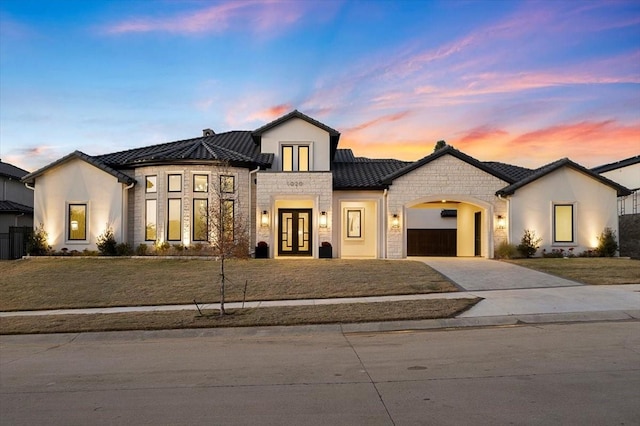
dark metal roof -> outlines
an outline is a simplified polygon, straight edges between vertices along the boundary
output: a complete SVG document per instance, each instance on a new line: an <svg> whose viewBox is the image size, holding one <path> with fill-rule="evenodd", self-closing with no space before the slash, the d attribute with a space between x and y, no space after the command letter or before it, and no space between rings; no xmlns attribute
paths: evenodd
<svg viewBox="0 0 640 426"><path fill-rule="evenodd" d="M135 179L109 166L103 162L97 157L93 157L77 150L40 169L23 177L21 181L31 184L35 184L35 179L43 174L50 169L57 166L65 163L73 159L80 159L96 167L117 178L120 183L131 184L136 182Z"/></svg>
<svg viewBox="0 0 640 426"><path fill-rule="evenodd" d="M12 179L20 180L22 177L26 176L29 172L25 170L11 164L0 161L0 176Z"/></svg>
<svg viewBox="0 0 640 426"><path fill-rule="evenodd" d="M11 201L7 200L0 200L0 213L16 213L33 214L33 207L32 207Z"/></svg>
<svg viewBox="0 0 640 426"><path fill-rule="evenodd" d="M496 192L496 195L504 196L507 195L512 195L518 189L554 171L566 166L571 168L597 180L606 185L616 189L618 196L623 196L630 195L631 191L625 187L602 176L566 158L564 158L541 167L526 177Z"/></svg>
<svg viewBox="0 0 640 426"><path fill-rule="evenodd" d="M591 170L596 173L602 173L621 168L629 166L635 164L640 163L640 155L628 158L620 161L599 166L592 168Z"/></svg>
<svg viewBox="0 0 640 426"><path fill-rule="evenodd" d="M398 178L432 161L445 155L451 155L467 163L492 175L508 183L512 183L516 180L496 167L491 167L465 154L450 146L446 146L423 158L415 162L410 163L405 167L386 177L386 179L382 182L385 184L391 184L393 180Z"/></svg>
<svg viewBox="0 0 640 426"><path fill-rule="evenodd" d="M489 162L485 161L484 164L493 169L505 175L510 177L514 182L523 179L533 173L534 173L534 170L522 167L499 162Z"/></svg>
<svg viewBox="0 0 640 426"><path fill-rule="evenodd" d="M339 190L350 189L348 190L363 189L383 189L388 188L389 184L384 183L386 177L405 167L412 163L393 159L370 159L362 157L353 157L353 161L348 161L334 162L333 167L333 185L334 189ZM348 153L341 153L340 156L343 160L348 157ZM338 150L341 151L351 151L349 150Z"/></svg>
<svg viewBox="0 0 640 426"><path fill-rule="evenodd" d="M116 168L129 167L137 167L150 164L167 163L172 164L190 162L228 162L234 165L269 168L273 160L273 154L260 154L260 148L253 143L250 131L232 131L223 133L155 145L102 155L94 157L107 164Z"/></svg>
<svg viewBox="0 0 640 426"><path fill-rule="evenodd" d="M253 132L253 136L261 136L265 132L293 118L298 118L303 120L328 132L332 136L340 137L340 132L302 113L297 110L294 110L289 113L285 115L280 117L273 121L262 126L254 131Z"/></svg>

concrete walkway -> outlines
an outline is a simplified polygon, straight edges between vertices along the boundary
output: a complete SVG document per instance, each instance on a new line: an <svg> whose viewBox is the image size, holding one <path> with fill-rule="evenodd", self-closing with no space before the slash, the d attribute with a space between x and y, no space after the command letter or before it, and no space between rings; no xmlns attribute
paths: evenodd
<svg viewBox="0 0 640 426"><path fill-rule="evenodd" d="M430 257L412 258L412 260L420 260L439 272L455 283L464 290L469 291L500 290L580 286L584 284L508 263L480 258Z"/></svg>

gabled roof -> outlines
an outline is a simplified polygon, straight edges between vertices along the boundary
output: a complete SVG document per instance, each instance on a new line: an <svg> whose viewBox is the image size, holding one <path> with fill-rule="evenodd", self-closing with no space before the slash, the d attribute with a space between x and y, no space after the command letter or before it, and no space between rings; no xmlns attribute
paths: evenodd
<svg viewBox="0 0 640 426"><path fill-rule="evenodd" d="M77 150L42 168L23 177L21 181L31 184L35 184L35 179L51 169L74 159L79 159L92 165L117 178L120 183L131 184L136 182L135 179L107 165L96 157L92 157L80 151Z"/></svg>
<svg viewBox="0 0 640 426"><path fill-rule="evenodd" d="M20 180L23 177L29 173L29 172L25 170L11 164L0 161L0 176L12 179Z"/></svg>
<svg viewBox="0 0 640 426"><path fill-rule="evenodd" d="M102 155L94 157L107 164L116 168L131 167L138 167L144 165L163 163L180 164L178 163L227 162L234 165L269 168L273 160L273 154L261 154L259 148L253 143L250 131L232 131L194 138L133 149Z"/></svg>
<svg viewBox="0 0 640 426"><path fill-rule="evenodd" d="M412 163L386 177L383 183L386 184L391 184L393 180L398 178L439 158L445 155L451 155L469 164L494 176L506 182L511 183L515 182L517 180L495 167L491 167L465 154L450 146L446 146L423 158L417 161Z"/></svg>
<svg viewBox="0 0 640 426"><path fill-rule="evenodd" d="M7 200L0 200L0 213L18 213L33 214L33 207Z"/></svg>
<svg viewBox="0 0 640 426"><path fill-rule="evenodd" d="M333 188L337 190L358 190L363 189L374 190L385 189L389 187L389 184L385 183L385 178L412 163L393 159L370 159L362 157L353 157L353 161L342 161L333 163ZM349 154L341 153L341 157Z"/></svg>
<svg viewBox="0 0 640 426"><path fill-rule="evenodd" d="M569 167L599 181L604 184L613 188L617 191L618 196L623 196L630 195L631 191L623 186L616 183L566 158L564 158L541 167L528 176L496 192L496 195L502 196L511 195L518 189L563 167Z"/></svg>
<svg viewBox="0 0 640 426"><path fill-rule="evenodd" d="M594 172L599 174L610 171L629 166L635 164L640 163L640 155L628 158L620 161L599 166L590 169Z"/></svg>
<svg viewBox="0 0 640 426"><path fill-rule="evenodd" d="M493 169L496 170L513 179L514 182L523 179L533 173L534 173L534 170L522 167L499 162L486 161L482 163Z"/></svg>
<svg viewBox="0 0 640 426"><path fill-rule="evenodd" d="M267 131L291 119L297 118L328 132L330 136L330 158L333 160L339 142L340 132L304 114L297 110L294 110L289 113L276 119L275 120L260 127L252 132L252 138L257 145L260 145L262 135Z"/></svg>

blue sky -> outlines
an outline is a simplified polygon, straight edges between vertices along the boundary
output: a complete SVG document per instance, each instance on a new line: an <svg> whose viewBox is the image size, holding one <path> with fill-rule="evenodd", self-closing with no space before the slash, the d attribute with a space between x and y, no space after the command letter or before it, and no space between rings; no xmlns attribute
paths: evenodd
<svg viewBox="0 0 640 426"><path fill-rule="evenodd" d="M92 155L199 136L203 127L219 131L254 129L296 108L341 132L341 148L352 148L358 156L415 160L429 154L440 138L473 157L535 168L564 156L590 167L640 154L640 1L334 1L72 0L60 1L0 0L0 158L28 170L37 169L77 149Z"/></svg>

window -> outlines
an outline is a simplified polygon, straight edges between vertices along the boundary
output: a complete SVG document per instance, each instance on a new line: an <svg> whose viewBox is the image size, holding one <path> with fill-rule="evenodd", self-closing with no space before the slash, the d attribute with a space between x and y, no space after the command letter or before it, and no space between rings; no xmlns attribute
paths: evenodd
<svg viewBox="0 0 640 426"><path fill-rule="evenodd" d="M554 204L554 242L567 243L574 242L574 230L573 232L574 224L574 208L573 204Z"/></svg>
<svg viewBox="0 0 640 426"><path fill-rule="evenodd" d="M87 204L69 204L68 219L68 240L87 240L86 226L86 222Z"/></svg>
<svg viewBox="0 0 640 426"><path fill-rule="evenodd" d="M208 199L193 199L193 235L192 237L193 241L208 241Z"/></svg>
<svg viewBox="0 0 640 426"><path fill-rule="evenodd" d="M232 241L234 237L234 200L222 200L220 205L221 211L220 210L221 222L221 230L223 238L227 241Z"/></svg>
<svg viewBox="0 0 640 426"><path fill-rule="evenodd" d="M292 171L294 170L293 165L293 146L283 146L282 149L282 171Z"/></svg>
<svg viewBox="0 0 640 426"><path fill-rule="evenodd" d="M168 177L168 192L180 192L182 189L182 175L176 174L170 174Z"/></svg>
<svg viewBox="0 0 640 426"><path fill-rule="evenodd" d="M220 178L220 187L221 193L234 193L235 191L235 177L233 176L225 175L221 175Z"/></svg>
<svg viewBox="0 0 640 426"><path fill-rule="evenodd" d="M310 171L310 149L309 145L282 145L282 171Z"/></svg>
<svg viewBox="0 0 640 426"><path fill-rule="evenodd" d="M208 175L200 174L195 174L193 177L193 192L207 192L208 190Z"/></svg>
<svg viewBox="0 0 640 426"><path fill-rule="evenodd" d="M145 216L145 241L155 241L157 238L157 200L153 199L147 199L145 209L146 207Z"/></svg>
<svg viewBox="0 0 640 426"><path fill-rule="evenodd" d="M307 146L299 146L298 149L298 171L309 171L309 147Z"/></svg>
<svg viewBox="0 0 640 426"><path fill-rule="evenodd" d="M153 175L154 176L146 176L146 193L155 193L157 192L157 188L156 183L157 176Z"/></svg>
<svg viewBox="0 0 640 426"><path fill-rule="evenodd" d="M181 199L168 199L168 215L167 238L168 241L181 241Z"/></svg>

